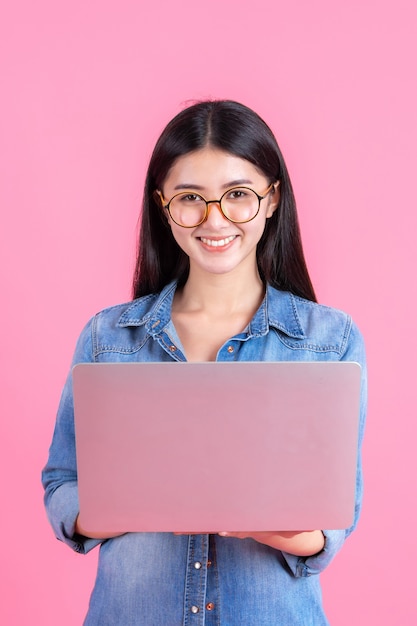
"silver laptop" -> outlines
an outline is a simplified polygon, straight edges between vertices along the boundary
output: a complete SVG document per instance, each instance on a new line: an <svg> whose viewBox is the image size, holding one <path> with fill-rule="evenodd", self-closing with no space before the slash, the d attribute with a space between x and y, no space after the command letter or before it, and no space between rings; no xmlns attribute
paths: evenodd
<svg viewBox="0 0 417 626"><path fill-rule="evenodd" d="M347 528L352 524L354 511L360 384L360 365L352 362L228 362L186 363L101 363L76 365L73 370L76 438L80 507L84 529L93 533L134 531L197 532L330 529Z"/></svg>

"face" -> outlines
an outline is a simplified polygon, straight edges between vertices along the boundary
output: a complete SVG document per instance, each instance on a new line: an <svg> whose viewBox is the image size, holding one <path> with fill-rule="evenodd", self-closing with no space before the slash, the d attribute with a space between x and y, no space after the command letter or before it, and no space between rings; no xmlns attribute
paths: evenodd
<svg viewBox="0 0 417 626"><path fill-rule="evenodd" d="M194 228L185 228L174 223L166 212L173 235L178 244L190 259L190 272L197 271L213 274L225 274L231 272L256 270L256 248L265 228L266 220L271 217L277 206L279 198L278 185L275 185L261 202L259 212L255 218L249 222L241 224L232 223L224 217L217 203L209 204L209 213L206 221ZM250 162L218 149L207 147L178 158L169 172L161 190L166 203L176 194L185 190L201 195L207 200L217 200L230 188L238 186L247 186L263 197L271 182Z"/></svg>

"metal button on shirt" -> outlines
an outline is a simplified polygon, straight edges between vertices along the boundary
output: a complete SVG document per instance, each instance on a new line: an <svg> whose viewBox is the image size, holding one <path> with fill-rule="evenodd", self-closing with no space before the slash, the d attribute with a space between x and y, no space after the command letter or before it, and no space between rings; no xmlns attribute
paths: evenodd
<svg viewBox="0 0 417 626"><path fill-rule="evenodd" d="M201 562L198 561L194 563L194 568L197 570L201 569L202 565Z"/></svg>
<svg viewBox="0 0 417 626"><path fill-rule="evenodd" d="M194 605L192 606L191 607L191 613L196 614L199 612L199 607L198 607Z"/></svg>
<svg viewBox="0 0 417 626"><path fill-rule="evenodd" d="M206 608L208 611L212 611L215 607L214 603L213 602L209 602L206 604Z"/></svg>
<svg viewBox="0 0 417 626"><path fill-rule="evenodd" d="M231 346L228 346L227 350L229 353L233 353L234 351L234 347L230 345Z"/></svg>

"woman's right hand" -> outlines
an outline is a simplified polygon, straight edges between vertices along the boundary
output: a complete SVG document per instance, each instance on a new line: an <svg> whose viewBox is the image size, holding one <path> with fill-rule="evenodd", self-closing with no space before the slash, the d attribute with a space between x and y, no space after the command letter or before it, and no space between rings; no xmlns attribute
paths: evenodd
<svg viewBox="0 0 417 626"><path fill-rule="evenodd" d="M78 515L75 524L75 533L82 536L95 539L106 539L113 538L127 533L111 533L103 532L101 533L85 531L83 528L82 521L80 521L80 515Z"/></svg>

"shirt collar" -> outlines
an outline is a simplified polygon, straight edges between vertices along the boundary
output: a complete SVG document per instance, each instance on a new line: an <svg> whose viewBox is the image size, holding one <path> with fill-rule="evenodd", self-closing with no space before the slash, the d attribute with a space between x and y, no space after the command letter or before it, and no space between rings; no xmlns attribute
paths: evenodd
<svg viewBox="0 0 417 626"><path fill-rule="evenodd" d="M300 319L297 311L296 300L294 295L288 292L277 290L268 284L264 299L249 326L250 334L257 336L265 335L271 327L275 328L287 335L293 338L304 338L305 334L301 325Z"/></svg>
<svg viewBox="0 0 417 626"><path fill-rule="evenodd" d="M173 297L176 289L176 281L172 281L158 294L152 294L145 296L133 301L131 305L123 312L118 321L118 327L140 326L145 325L149 334L154 335L160 332L165 325L170 321Z"/></svg>
<svg viewBox="0 0 417 626"><path fill-rule="evenodd" d="M264 336L268 331L272 326L292 338L304 338L305 334L298 315L296 298L293 294L268 286L263 300L248 327L248 335L253 336ZM119 327L139 326L146 325L147 332L153 336L157 335L171 320L172 303L176 288L176 281L172 281L159 294L146 296L135 300L122 314L118 322Z"/></svg>

